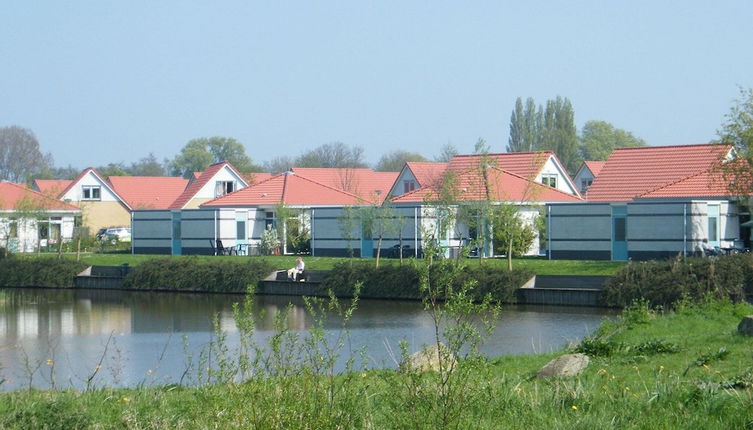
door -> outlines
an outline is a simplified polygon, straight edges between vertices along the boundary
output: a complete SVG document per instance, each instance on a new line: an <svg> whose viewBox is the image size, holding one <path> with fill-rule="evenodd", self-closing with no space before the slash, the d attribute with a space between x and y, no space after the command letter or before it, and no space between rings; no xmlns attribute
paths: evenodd
<svg viewBox="0 0 753 430"><path fill-rule="evenodd" d="M372 232L370 228L364 227L362 231L361 246L361 258L371 258L374 256L373 249L373 241Z"/></svg>
<svg viewBox="0 0 753 430"><path fill-rule="evenodd" d="M247 228L248 212L244 211L236 211L236 250L239 255L247 255L248 251L248 241Z"/></svg>
<svg viewBox="0 0 753 430"><path fill-rule="evenodd" d="M181 255L182 251L181 238L181 212L172 212L172 242L171 246L172 250L172 255Z"/></svg>
<svg viewBox="0 0 753 430"><path fill-rule="evenodd" d="M627 210L626 206L614 206L612 209L612 260L625 261L628 259L627 237Z"/></svg>

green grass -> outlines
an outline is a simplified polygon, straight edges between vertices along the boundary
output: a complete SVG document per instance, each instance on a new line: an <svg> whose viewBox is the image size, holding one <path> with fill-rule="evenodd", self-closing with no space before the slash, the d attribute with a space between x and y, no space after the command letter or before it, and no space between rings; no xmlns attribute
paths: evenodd
<svg viewBox="0 0 753 430"><path fill-rule="evenodd" d="M555 260L548 260L541 258L524 257L513 260L513 268L527 268L540 275L594 275L609 276L617 272L627 262L609 261ZM147 255L139 254L135 255L127 254L87 253L81 255L81 260L90 265L116 265L127 264L134 266L156 257L166 257L162 255ZM234 259L259 258L269 260L278 270L287 269L295 265L296 256L268 256L258 257L236 256L201 256L202 259ZM311 270L330 270L335 264L347 260L347 258L303 256L307 268ZM492 265L501 269L506 269L508 262L504 259L494 258L496 259L485 259L481 262L475 259L469 259L467 264L474 265L479 264ZM379 264L400 264L398 259L381 259ZM65 258L75 258L75 254L64 254ZM53 254L41 254L45 257L55 256ZM355 259L373 261L376 259ZM178 255L172 258L183 258Z"/></svg>
<svg viewBox="0 0 753 430"><path fill-rule="evenodd" d="M712 302L663 315L628 309L620 322L604 322L599 333L603 339L618 346L610 356L594 357L585 372L577 377L558 380L539 380L532 375L556 354L499 357L486 362L465 364L475 366L457 398L460 413L452 428L505 429L551 428L556 429L717 429L750 428L753 424L753 372L750 352L753 347L753 338L738 335L735 327L743 315L753 314L753 305ZM408 376L390 370L375 370L332 378L303 373L281 378L260 378L251 383L182 387L143 387L135 389L101 389L88 392L66 391L22 391L0 395L0 428L291 428L434 428L434 415L415 414L417 410L440 412L444 406L432 398L431 377L416 382L427 389L416 396L410 392ZM634 348L652 342L678 345L677 352L655 354ZM716 354L723 347L728 354Z"/></svg>

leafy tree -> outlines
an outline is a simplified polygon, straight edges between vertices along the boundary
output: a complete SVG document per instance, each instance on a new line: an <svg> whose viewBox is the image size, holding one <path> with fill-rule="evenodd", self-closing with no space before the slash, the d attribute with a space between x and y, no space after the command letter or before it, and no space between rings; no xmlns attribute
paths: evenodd
<svg viewBox="0 0 753 430"><path fill-rule="evenodd" d="M447 144L443 145L440 151L440 154L434 157L434 162L448 162L455 156L459 153L457 149L453 144L448 142Z"/></svg>
<svg viewBox="0 0 753 430"><path fill-rule="evenodd" d="M750 197L753 193L753 89L745 89L739 88L740 96L725 117L725 121L718 132L719 138L718 143L733 145L736 151L736 162L724 163L720 165L725 181L728 185L731 192L739 196ZM749 206L753 202L748 201Z"/></svg>
<svg viewBox="0 0 753 430"><path fill-rule="evenodd" d="M164 166L159 162L154 154L150 152L147 157L141 158L138 162L132 163L130 167L126 171L133 176L165 176L166 172Z"/></svg>
<svg viewBox="0 0 753 430"><path fill-rule="evenodd" d="M126 170L127 170L123 163L110 163L105 166L96 167L95 170L99 173L104 177L115 176L131 176Z"/></svg>
<svg viewBox="0 0 753 430"><path fill-rule="evenodd" d="M593 120L585 123L582 129L580 139L580 147L581 155L584 160L599 161L606 160L615 148L646 146L646 142L642 139L635 136L630 132L615 127L611 124L605 121L599 121Z"/></svg>
<svg viewBox="0 0 753 430"><path fill-rule="evenodd" d="M356 146L349 147L341 142L335 142L322 145L306 152L295 159L295 167L311 167L334 168L364 168L368 166L363 159L364 147Z"/></svg>
<svg viewBox="0 0 753 430"><path fill-rule="evenodd" d="M406 162L421 162L428 161L425 157L420 154L401 150L397 150L388 154L383 155L380 159L375 168L376 171L385 172L397 172L401 171Z"/></svg>
<svg viewBox="0 0 753 430"><path fill-rule="evenodd" d="M182 148L180 153L168 164L171 174L190 178L193 172L205 170L210 164L226 161L230 162L239 172L246 173L261 171L260 167L253 164L250 158L246 155L244 145L232 138L215 136L210 138L197 138L190 141Z"/></svg>
<svg viewBox="0 0 753 430"><path fill-rule="evenodd" d="M515 108L511 114L510 127L510 134L507 152L528 152L536 150L537 140L536 117L536 106L533 98L527 98L524 109L522 100L519 96L516 100Z"/></svg>
<svg viewBox="0 0 753 430"><path fill-rule="evenodd" d="M295 162L293 158L289 156L278 156L269 161L263 163L263 170L272 174L276 174L284 172L288 170L294 166Z"/></svg>
<svg viewBox="0 0 753 430"><path fill-rule="evenodd" d="M0 179L18 183L31 180L33 176L49 170L53 164L52 154L42 154L37 138L31 130L14 125L6 127L0 127Z"/></svg>

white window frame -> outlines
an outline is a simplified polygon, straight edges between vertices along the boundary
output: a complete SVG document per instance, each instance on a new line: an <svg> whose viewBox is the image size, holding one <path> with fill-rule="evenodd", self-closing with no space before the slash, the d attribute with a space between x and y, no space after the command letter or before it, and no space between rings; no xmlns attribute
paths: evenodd
<svg viewBox="0 0 753 430"><path fill-rule="evenodd" d="M82 185L81 196L83 201L101 201L101 186L97 185ZM94 197L95 191L97 195Z"/></svg>
<svg viewBox="0 0 753 430"><path fill-rule="evenodd" d="M557 179L558 175L554 174L542 174L542 178L541 183L545 185L549 186L553 188L557 188Z"/></svg>
<svg viewBox="0 0 753 430"><path fill-rule="evenodd" d="M219 197L228 194L237 190L235 181L216 181L215 190L215 197Z"/></svg>

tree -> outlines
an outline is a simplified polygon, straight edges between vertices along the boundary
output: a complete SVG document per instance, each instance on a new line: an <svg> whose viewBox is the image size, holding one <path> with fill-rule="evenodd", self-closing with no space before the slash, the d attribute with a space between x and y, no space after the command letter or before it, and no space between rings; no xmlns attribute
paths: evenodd
<svg viewBox="0 0 753 430"><path fill-rule="evenodd" d="M288 170L293 166L295 162L292 157L288 156L278 156L269 161L263 163L263 170L272 174L276 174L284 172Z"/></svg>
<svg viewBox="0 0 753 430"><path fill-rule="evenodd" d="M239 172L246 173L261 171L260 167L253 164L250 158L246 155L244 145L232 138L215 136L210 138L197 138L190 141L182 148L180 153L168 164L171 174L190 178L194 172L203 171L211 164L226 161L230 162Z"/></svg>
<svg viewBox="0 0 753 430"><path fill-rule="evenodd" d="M730 191L736 195L750 197L753 193L753 89L746 89L739 87L740 98L736 99L728 114L725 115L725 121L717 132L719 136L718 143L733 145L736 151L736 161L720 164L721 171Z"/></svg>
<svg viewBox="0 0 753 430"><path fill-rule="evenodd" d="M19 183L30 180L35 175L50 169L53 163L51 154L43 154L40 150L39 142L31 130L14 125L0 128L0 178L13 182Z"/></svg>
<svg viewBox="0 0 753 430"><path fill-rule="evenodd" d="M128 169L121 163L110 163L105 166L96 167L95 170L104 177L115 176L131 176L126 170Z"/></svg>
<svg viewBox="0 0 753 430"><path fill-rule="evenodd" d="M322 145L306 152L295 159L295 167L310 167L333 168L364 168L368 166L363 160L364 147L356 146L349 147L341 142L335 142Z"/></svg>
<svg viewBox="0 0 753 430"><path fill-rule="evenodd" d="M519 96L516 100L515 108L511 114L510 127L510 135L507 150L509 152L530 152L536 149L537 140L536 119L536 106L533 98L528 97L524 108L522 100Z"/></svg>
<svg viewBox="0 0 753 430"><path fill-rule="evenodd" d="M580 139L580 150L583 160L598 161L606 160L615 148L646 146L646 142L642 139L635 136L630 132L616 128L611 124L605 121L592 120L585 123L582 129Z"/></svg>
<svg viewBox="0 0 753 430"><path fill-rule="evenodd" d="M401 150L397 150L387 154L383 155L375 167L375 171L386 172L400 172L407 161L408 162L424 162L428 160L420 154Z"/></svg>
<svg viewBox="0 0 753 430"><path fill-rule="evenodd" d="M166 172L164 166L159 162L154 154L150 152L147 157L141 158L138 162L132 163L127 172L134 176L165 176Z"/></svg>
<svg viewBox="0 0 753 430"><path fill-rule="evenodd" d="M434 162L448 162L455 156L459 153L456 147L452 143L448 142L447 144L443 145L440 151L440 154L434 157Z"/></svg>

